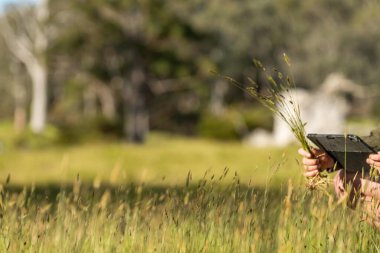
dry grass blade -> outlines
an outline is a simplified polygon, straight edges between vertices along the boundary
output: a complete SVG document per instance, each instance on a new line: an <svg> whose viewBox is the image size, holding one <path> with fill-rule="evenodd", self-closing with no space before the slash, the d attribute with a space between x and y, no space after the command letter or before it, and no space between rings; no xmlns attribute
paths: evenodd
<svg viewBox="0 0 380 253"><path fill-rule="evenodd" d="M257 100L271 111L275 115L282 119L287 124L294 135L304 149L311 153L312 150L307 138L305 128L306 123L303 122L301 116L301 111L298 103L292 92L296 88L294 80L291 74L289 75L285 75L276 69L272 70L276 75L268 73L268 71L260 61L255 59L253 62L256 68L265 75L267 84L262 92L259 92L257 83L253 79L249 78L248 79L250 86L246 87L231 77L223 76L222 77L240 89L248 93L252 97ZM321 173L316 176L308 179L306 186L311 190L318 189L325 191L327 184L327 175ZM284 61L288 67L290 68L290 61L288 56L284 53Z"/></svg>

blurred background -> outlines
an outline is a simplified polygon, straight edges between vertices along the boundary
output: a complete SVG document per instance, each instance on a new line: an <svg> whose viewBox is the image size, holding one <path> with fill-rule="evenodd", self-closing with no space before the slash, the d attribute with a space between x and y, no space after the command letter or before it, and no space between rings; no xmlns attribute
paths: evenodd
<svg viewBox="0 0 380 253"><path fill-rule="evenodd" d="M78 176L97 185L102 182L147 182L153 184L176 184L184 182L189 174L198 179L206 173L223 174L226 167L240 175L244 182L265 185L278 162L288 164L277 173L276 182L287 182L286 178L299 178L299 167L294 161L296 146L291 146L292 138L270 112L244 93L212 72L216 72L231 76L243 83L251 76L261 87L265 87L265 76L253 67L252 60L259 59L269 68L276 68L287 73L283 59L283 52L291 59L291 71L296 83L305 120L309 123L309 131L336 133L346 131L365 135L378 124L380 113L380 15L380 2L372 0L357 1L321 0L243 0L239 1L219 0L200 1L146 0L91 0L53 0L9 1L1 0L0 6L0 175L3 181L8 175L15 184L70 182Z"/></svg>

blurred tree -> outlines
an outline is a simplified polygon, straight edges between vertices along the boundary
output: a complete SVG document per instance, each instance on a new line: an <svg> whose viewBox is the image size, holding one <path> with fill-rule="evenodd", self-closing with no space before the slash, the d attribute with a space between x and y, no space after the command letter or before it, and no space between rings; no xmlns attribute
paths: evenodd
<svg viewBox="0 0 380 253"><path fill-rule="evenodd" d="M290 0L286 1L278 1L280 6L282 15L287 16L291 22L291 36L285 39L289 45L288 50L293 62L292 69L297 80L302 86L315 87L322 83L326 76L333 72L341 72L358 83L365 85L378 82L379 75L375 66L380 64L380 54L379 47L377 42L380 35L380 30L377 24L379 23L379 17L373 13L378 13L380 6L380 2L369 0L359 1L349 0L344 2L336 0L324 0L322 1L310 0L303 1Z"/></svg>
<svg viewBox="0 0 380 253"><path fill-rule="evenodd" d="M182 90L192 94L196 89L192 90L185 86L192 85L195 89L195 83L191 84L192 80L198 78L187 78L192 75L209 75L208 71L198 70L196 66L197 62L204 57L202 53L206 35L199 34L167 6L170 2L130 1L117 1L113 2L95 1L90 3L78 1L74 3L67 4L72 16L71 21L72 25L65 24L67 28L53 47L57 64L62 64L62 58L70 61L68 72L74 74L68 76L87 77L85 82L89 84L88 88L93 87L97 82L102 89L97 95L110 91L109 100L121 106L120 112L124 121L124 129L125 135L131 142L142 142L148 129L148 110L155 111L163 108L155 108L160 99L155 98L169 92ZM183 99L193 99L193 96L182 97L170 95L172 98L177 97L177 103L184 103ZM71 55L76 55L75 59L71 59ZM95 96L88 95L88 99Z"/></svg>
<svg viewBox="0 0 380 253"><path fill-rule="evenodd" d="M2 39L0 39L0 59L1 57L0 66L0 92L1 96L0 103L0 118L7 119L15 116L15 108L14 104L15 100L13 96L14 96L14 88L13 90L14 77L11 70L11 66L15 66L13 64L15 58L9 54L7 47ZM18 76L21 78L23 75Z"/></svg>
<svg viewBox="0 0 380 253"><path fill-rule="evenodd" d="M259 58L265 65L283 68L282 52L289 54L292 61L291 69L299 87L316 88L330 72L342 72L359 83L369 84L378 82L380 75L375 67L380 64L380 48L377 42L380 38L378 11L380 3L372 0L357 1L321 0L245 0L237 1L221 0L163 1L135 0L95 0L91 1L79 0L71 1L55 0L49 2L49 19L43 22L48 23L50 38L46 61L49 75L49 103L52 107L51 113L52 119L64 118L69 125L101 116L124 131L124 137L134 142L143 142L148 128L190 134L199 132L198 125L214 128L208 119L218 118L233 123L238 118L244 118L245 124L259 127L259 117L242 117L241 104L248 104L248 99L237 89L230 88L226 83L212 76L210 69L230 75L243 82L246 76L251 76L261 85L265 85L265 77L256 72L251 63L253 58ZM12 16L15 12L10 8L5 12L10 29L19 37L25 30ZM23 60L23 66L10 69L15 73L28 69ZM32 11L26 11L23 21L36 16ZM11 94L10 83L0 88ZM22 105L20 95L17 104ZM254 105L256 112L262 109ZM240 132L233 136L241 136ZM6 104L6 98L1 103Z"/></svg>
<svg viewBox="0 0 380 253"><path fill-rule="evenodd" d="M145 82L145 73L142 69L144 64L140 51L135 49L140 45L134 46L131 41L135 39L129 34L127 39L123 20L118 20L123 17L118 9L113 8L109 3L94 0L91 4L82 1L66 3L67 12L71 17L67 23L63 25L67 28L53 47L57 57L56 63L62 66L62 58L70 62L66 66L66 75L72 76L78 81L85 84L83 101L85 112L91 116L96 112L97 102L100 102L102 115L109 120L113 120L116 115L117 98L121 98L128 107L128 113L125 127L128 138L132 141L141 142L147 129L146 115L143 99L144 94L141 89ZM135 68L127 72L126 62L134 63ZM70 55L77 55L78 59L72 59ZM127 14L126 18L130 18Z"/></svg>
<svg viewBox="0 0 380 253"><path fill-rule="evenodd" d="M47 110L47 76L46 53L48 45L48 40L46 32L46 24L49 14L47 0L43 0L38 5L13 5L9 7L1 23L1 31L7 46L10 51L18 60L24 64L31 78L32 82L33 91L30 118L30 125L33 132L40 133L44 130ZM25 95L17 96L17 105L23 104L20 101ZM25 113L20 111L16 117L20 116ZM22 93L21 89L16 93ZM22 86L15 86L19 88Z"/></svg>
<svg viewBox="0 0 380 253"><path fill-rule="evenodd" d="M27 121L27 93L26 82L23 74L24 70L21 62L15 61L10 61L9 68L11 73L14 77L11 86L13 87L12 91L14 103L14 127L17 133L22 132L25 128Z"/></svg>

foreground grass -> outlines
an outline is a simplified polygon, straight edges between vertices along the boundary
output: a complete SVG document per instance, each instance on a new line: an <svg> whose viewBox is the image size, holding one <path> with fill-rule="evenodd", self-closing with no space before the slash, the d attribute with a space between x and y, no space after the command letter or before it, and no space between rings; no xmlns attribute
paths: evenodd
<svg viewBox="0 0 380 253"><path fill-rule="evenodd" d="M291 183L287 189L279 190L260 189L240 184L238 177L234 176L231 183L222 187L219 182L225 180L224 176L215 178L211 176L197 182L188 181L185 185L174 187L155 187L140 185L133 185L113 187L95 187L81 184L80 179L71 186L16 189L4 186L1 193L0 252L378 252L379 233L366 223L360 221L359 212L354 212L317 193L306 193L303 187L294 189Z"/></svg>
<svg viewBox="0 0 380 253"><path fill-rule="evenodd" d="M3 144L0 153L0 245L0 252L310 252L378 252L380 240L378 233L374 228L361 220L362 216L360 210L354 212L330 197L317 192L307 192L303 186L295 156L295 146L288 149L256 149L236 143L222 143L152 134L144 146L138 146L112 141L95 141L74 145L43 145L39 148L17 147L12 144L13 139L6 127L0 125L0 138Z"/></svg>

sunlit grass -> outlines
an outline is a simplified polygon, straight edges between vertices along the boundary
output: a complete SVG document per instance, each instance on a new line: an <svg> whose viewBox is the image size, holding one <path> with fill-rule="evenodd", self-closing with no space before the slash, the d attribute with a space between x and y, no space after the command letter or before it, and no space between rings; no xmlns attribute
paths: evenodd
<svg viewBox="0 0 380 253"><path fill-rule="evenodd" d="M11 145L10 139L4 141L4 146L0 156L0 178L5 179L9 173L13 184L41 184L71 182L79 174L82 179L92 182L96 177L103 181L109 182L109 175L112 170L118 171L117 183L144 182L153 184L170 185L181 184L190 170L195 180L200 178L207 172L211 174L221 174L226 167L233 173L237 172L241 177L242 182L247 183L251 181L252 185L265 186L267 179L272 173L271 168L281 161L284 165L272 179L280 184L286 183L288 178L300 179L299 167L295 160L295 146L287 149L275 148L255 148L244 145L238 142L219 142L208 140L194 139L154 133L149 135L146 145L134 145L121 142L103 140L94 141L70 146L54 145L41 148L17 148ZM4 135L5 132L0 133L0 138L7 139Z"/></svg>
<svg viewBox="0 0 380 253"><path fill-rule="evenodd" d="M380 238L377 230L360 220L360 212L354 212L319 193L311 194L305 188L296 186L291 183L285 188L276 190L256 188L241 184L238 175L227 174L223 175L207 176L198 181L181 179L189 183L171 187L157 187L144 184L122 185L115 187L102 187L83 185L79 179L69 187L60 187L58 193L53 192L58 189L48 187L16 189L9 188L6 184L1 190L0 221L2 228L0 232L0 252L7 252L377 252L377 246ZM220 182L225 180L231 182L221 187Z"/></svg>
<svg viewBox="0 0 380 253"><path fill-rule="evenodd" d="M11 129L0 125L0 137L4 142L0 158L0 252L310 252L378 252L379 233L376 229L363 221L360 209L354 212L331 196L327 197L319 192L310 192L305 189L299 167L294 159L296 147L284 149L259 149L245 146L237 142L224 143L205 140L184 138L153 133L144 146L106 140L89 142L71 146L49 145L39 148L18 148L12 145ZM8 183L8 173L11 177Z"/></svg>

